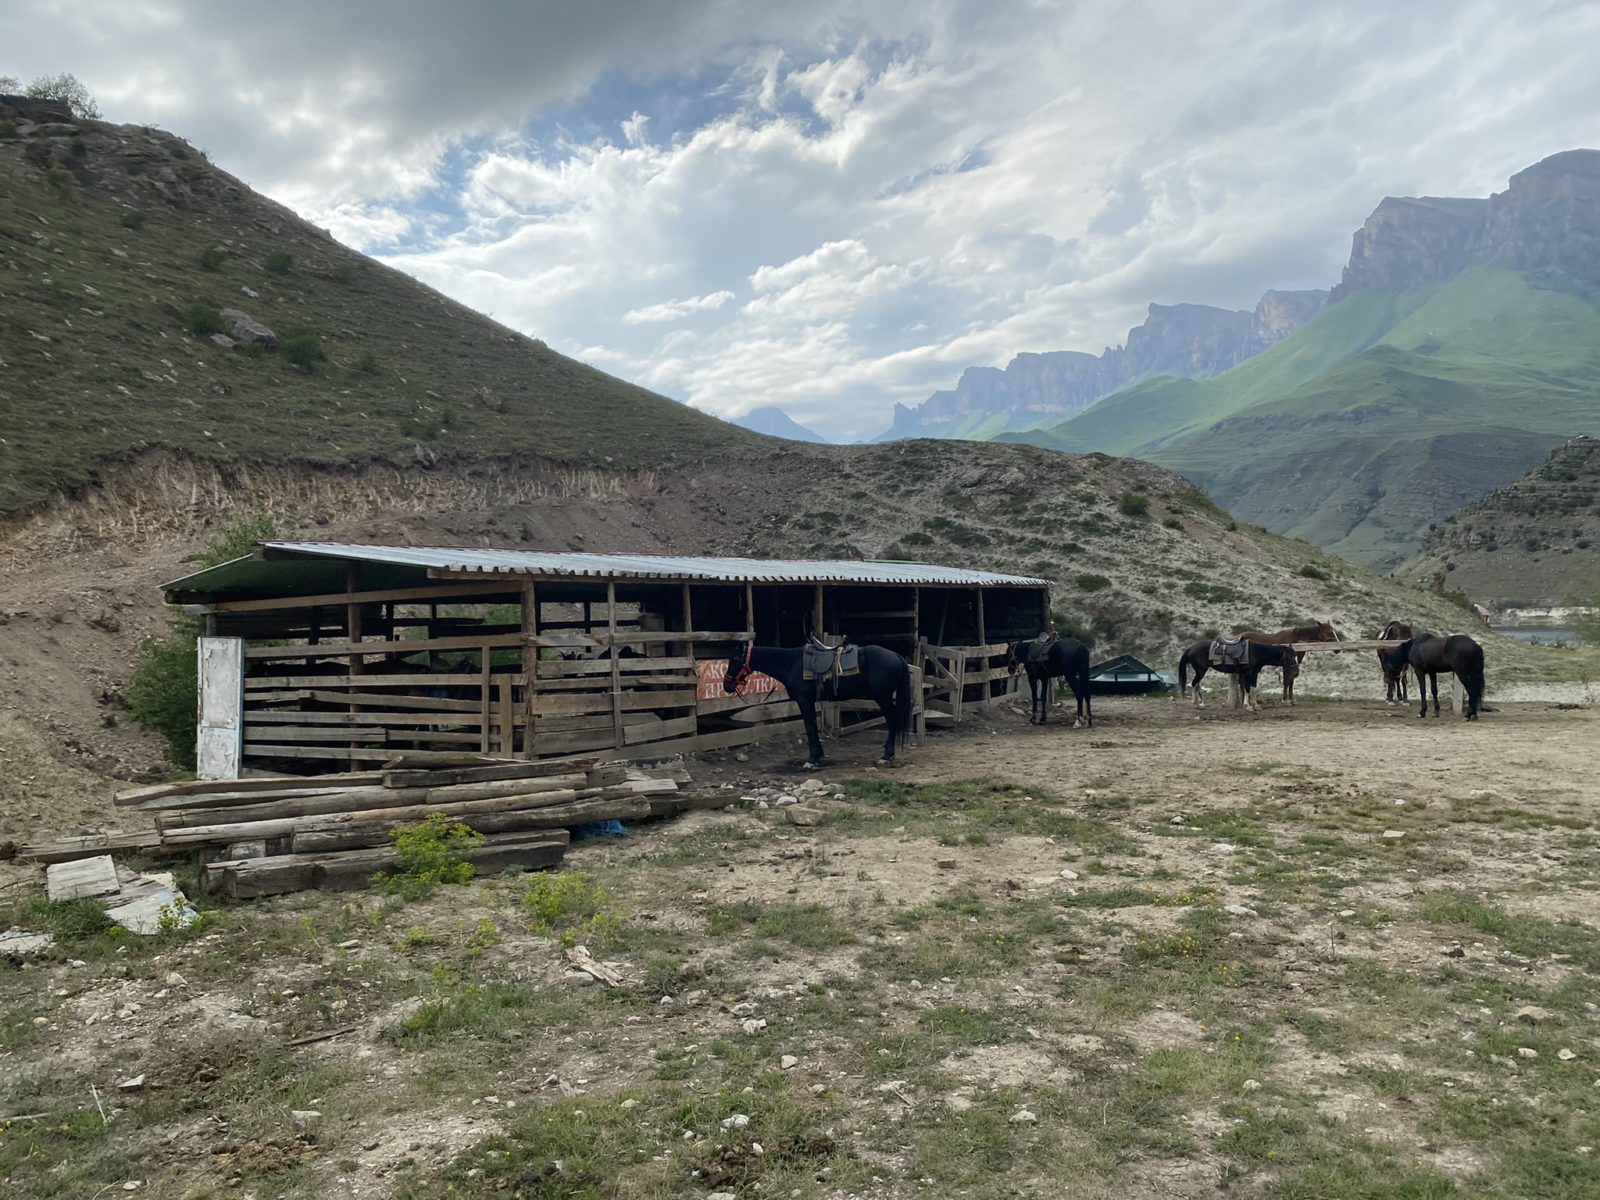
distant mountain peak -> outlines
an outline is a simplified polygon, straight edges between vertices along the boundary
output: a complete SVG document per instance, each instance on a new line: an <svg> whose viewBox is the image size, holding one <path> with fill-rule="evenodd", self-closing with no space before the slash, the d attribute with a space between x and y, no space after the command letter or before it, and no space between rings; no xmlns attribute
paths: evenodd
<svg viewBox="0 0 1600 1200"><path fill-rule="evenodd" d="M769 405L756 408L740 417L730 419L730 423L750 431L794 441L821 444L826 444L828 440L807 427L795 421L779 406Z"/></svg>

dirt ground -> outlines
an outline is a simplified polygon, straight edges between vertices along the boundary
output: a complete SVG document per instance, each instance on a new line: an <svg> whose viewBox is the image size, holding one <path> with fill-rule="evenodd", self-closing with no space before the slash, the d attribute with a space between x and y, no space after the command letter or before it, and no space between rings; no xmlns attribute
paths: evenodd
<svg viewBox="0 0 1600 1200"><path fill-rule="evenodd" d="M140 939L110 937L82 912L43 904L26 878L0 891L0 922L54 930L59 945L41 960L0 966L0 1117L0 1168L30 1197L106 1194L346 1197L995 1196L1570 1197L1600 1194L1600 929L1595 710L1511 703L1473 723L1367 703L1314 701L1253 715L1158 700L1099 701L1094 729L1032 728L1008 705L908 750L901 768L876 769L874 741L842 739L819 776L793 771L794 746L695 765L697 784L726 787L731 807L576 844L562 872L448 887L421 901L314 894L209 911L199 928ZM624 974L624 986L605 990L566 969L569 943L585 943Z"/></svg>

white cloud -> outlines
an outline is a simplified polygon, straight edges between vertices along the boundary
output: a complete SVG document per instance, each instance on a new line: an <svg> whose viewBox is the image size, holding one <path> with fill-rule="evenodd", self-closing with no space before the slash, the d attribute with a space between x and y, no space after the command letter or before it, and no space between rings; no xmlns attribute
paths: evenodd
<svg viewBox="0 0 1600 1200"><path fill-rule="evenodd" d="M915 403L971 365L1000 365L1019 350L1097 349L1118 341L1151 301L1251 305L1263 289L1333 284L1354 230L1384 193L1485 194L1522 166L1561 148L1600 144L1600 75L1577 49L1600 39L1600 9L1592 4L1357 0L1318 8L1265 0L1209 8L1176 1L997 7L968 0L771 5L748 1L457 6L444 33L437 7L418 0L228 10L191 0L12 2L0 17L9 70L25 75L59 69L57 46L73 45L77 70L116 119L156 119L204 145L216 160L356 245L386 250L386 261L560 349L711 411L733 415L770 402L833 436L869 436L886 426L893 401Z"/></svg>
<svg viewBox="0 0 1600 1200"><path fill-rule="evenodd" d="M622 315L623 322L629 324L644 324L676 321L698 312L713 311L722 307L735 296L732 292L724 290L702 296L673 301L667 301L630 310Z"/></svg>

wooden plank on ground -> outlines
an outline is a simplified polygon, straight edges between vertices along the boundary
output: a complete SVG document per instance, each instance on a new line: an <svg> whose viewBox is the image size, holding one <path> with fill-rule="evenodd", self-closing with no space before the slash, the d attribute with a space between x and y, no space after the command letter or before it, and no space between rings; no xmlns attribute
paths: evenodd
<svg viewBox="0 0 1600 1200"><path fill-rule="evenodd" d="M107 895L120 891L120 884L112 858L107 853L74 861L59 862L48 867L46 874L46 888L48 900L54 902Z"/></svg>

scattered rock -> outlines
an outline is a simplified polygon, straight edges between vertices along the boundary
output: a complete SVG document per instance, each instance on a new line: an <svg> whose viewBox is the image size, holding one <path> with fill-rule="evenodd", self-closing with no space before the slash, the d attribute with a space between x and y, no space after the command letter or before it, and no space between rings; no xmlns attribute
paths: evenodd
<svg viewBox="0 0 1600 1200"><path fill-rule="evenodd" d="M270 329L241 310L230 308L221 309L221 317L230 324L229 333L236 342L247 344L258 344L269 350L275 350L278 345L277 335Z"/></svg>
<svg viewBox="0 0 1600 1200"><path fill-rule="evenodd" d="M291 1110L291 1118L296 1128L303 1132L307 1132L315 1128L322 1121L322 1113L317 1110Z"/></svg>
<svg viewBox="0 0 1600 1200"><path fill-rule="evenodd" d="M756 1035L767 1028L767 1022L761 1018L745 1018L741 1023L741 1027L744 1033L748 1035Z"/></svg>
<svg viewBox="0 0 1600 1200"><path fill-rule="evenodd" d="M959 861L955 859L941 859L936 862L936 867L941 870L956 870L959 866Z"/></svg>
<svg viewBox="0 0 1600 1200"><path fill-rule="evenodd" d="M1396 830L1385 830L1381 835L1383 839L1393 840L1402 839L1405 835L1404 831Z"/></svg>
<svg viewBox="0 0 1600 1200"><path fill-rule="evenodd" d="M119 1090L125 1092L135 1092L143 1090L145 1086L146 1078L145 1074L140 1074L125 1080L118 1084Z"/></svg>
<svg viewBox="0 0 1600 1200"><path fill-rule="evenodd" d="M213 345L219 349L230 350L236 347L237 344L233 338L221 333L215 333L208 336L207 340Z"/></svg>
<svg viewBox="0 0 1600 1200"><path fill-rule="evenodd" d="M1256 910L1240 904L1229 904L1224 906L1224 911L1230 915L1239 916L1254 916L1258 915Z"/></svg>
<svg viewBox="0 0 1600 1200"><path fill-rule="evenodd" d="M797 1056L787 1054L780 1057L780 1069L786 1070L790 1070L797 1066L799 1062Z"/></svg>
<svg viewBox="0 0 1600 1200"><path fill-rule="evenodd" d="M750 1120L748 1115L740 1113L736 1113L721 1121L721 1127L725 1129L735 1129L748 1127Z"/></svg>
<svg viewBox="0 0 1600 1200"><path fill-rule="evenodd" d="M1466 953L1464 948L1458 944L1445 949L1443 953L1446 957L1457 958L1464 958Z"/></svg>
<svg viewBox="0 0 1600 1200"><path fill-rule="evenodd" d="M1538 1058L1538 1053L1535 1049L1527 1047L1518 1047L1516 1053L1521 1058L1530 1060Z"/></svg>
<svg viewBox="0 0 1600 1200"><path fill-rule="evenodd" d="M1024 1125L1035 1124L1038 1120L1037 1116L1032 1112L1026 1109L1021 1109L1012 1115L1009 1119L1009 1123L1013 1124Z"/></svg>
<svg viewBox="0 0 1600 1200"><path fill-rule="evenodd" d="M809 827L822 825L826 818L824 813L818 810L796 804L784 810L786 820L792 825Z"/></svg>
<svg viewBox="0 0 1600 1200"><path fill-rule="evenodd" d="M1070 869L1064 869L1060 871L1060 878L1071 881L1078 880L1080 877L1078 873Z"/></svg>
<svg viewBox="0 0 1600 1200"><path fill-rule="evenodd" d="M1261 1090L1262 1084L1254 1079L1246 1079L1242 1085L1242 1090L1250 1092Z"/></svg>
<svg viewBox="0 0 1600 1200"><path fill-rule="evenodd" d="M1558 1059L1565 1062L1574 1060L1577 1057L1576 1053L1569 1048L1563 1048L1557 1052Z"/></svg>
<svg viewBox="0 0 1600 1200"><path fill-rule="evenodd" d="M1533 1005L1526 1005L1516 1010L1514 1014L1516 1019L1537 1023L1552 1019L1555 1014L1539 1006Z"/></svg>

